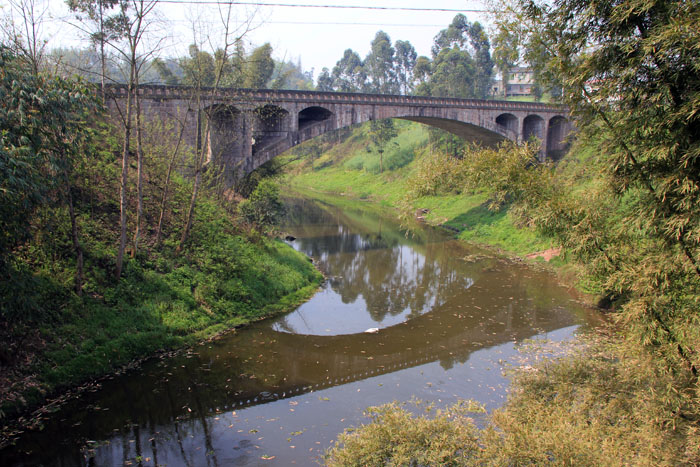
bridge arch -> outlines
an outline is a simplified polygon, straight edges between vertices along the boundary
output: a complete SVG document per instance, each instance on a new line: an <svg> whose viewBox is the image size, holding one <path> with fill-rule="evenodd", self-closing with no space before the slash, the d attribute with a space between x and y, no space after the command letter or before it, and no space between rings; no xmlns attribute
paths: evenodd
<svg viewBox="0 0 700 467"><path fill-rule="evenodd" d="M255 108L253 112L252 135L252 154L255 155L261 148L266 146L271 142L277 140L286 136L291 127L289 119L290 112L278 105L270 104L265 105Z"/></svg>
<svg viewBox="0 0 700 467"><path fill-rule="evenodd" d="M545 122L543 118L538 115L527 115L523 121L522 140L527 141L534 137L544 142L545 132Z"/></svg>
<svg viewBox="0 0 700 467"><path fill-rule="evenodd" d="M306 107L299 111L297 117L299 131L305 131L310 127L319 123L320 122L329 121L333 119L334 115L332 111L324 107L318 106L309 106L311 107Z"/></svg>
<svg viewBox="0 0 700 467"><path fill-rule="evenodd" d="M230 154L234 154L239 150L241 146L247 143L241 135L246 133L240 131L247 126L246 119L242 111L235 106L222 104L216 104L203 108L203 117L206 121L198 122L203 132L206 127L208 131L206 135L201 135L204 139L204 143L206 146L207 162L219 162L225 160Z"/></svg>
<svg viewBox="0 0 700 467"><path fill-rule="evenodd" d="M495 121L498 127L510 135L515 136L515 138L511 137L511 139L517 139L518 129L518 118L511 113L504 113L497 116Z"/></svg>
<svg viewBox="0 0 700 467"><path fill-rule="evenodd" d="M398 116L394 118L417 122L444 130L469 141L478 141L486 145L494 145L505 139L505 135L498 131L498 128L494 125L492 129L488 128L484 126L455 119L440 118L436 117L412 116Z"/></svg>
<svg viewBox="0 0 700 467"><path fill-rule="evenodd" d="M548 123L546 143L546 153L547 157L553 160L559 160L568 150L570 145L567 137L570 130L570 123L564 116L555 116L550 119Z"/></svg>

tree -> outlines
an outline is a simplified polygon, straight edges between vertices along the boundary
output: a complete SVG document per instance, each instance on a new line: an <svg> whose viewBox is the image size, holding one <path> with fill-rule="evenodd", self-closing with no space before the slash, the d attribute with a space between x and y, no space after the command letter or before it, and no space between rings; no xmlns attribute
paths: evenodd
<svg viewBox="0 0 700 467"><path fill-rule="evenodd" d="M48 9L48 5L42 0L9 0L9 8L4 22L0 24L4 35L9 45L13 49L15 56L27 62L34 74L38 74L42 63L46 48L47 42L43 35L43 26Z"/></svg>
<svg viewBox="0 0 700 467"><path fill-rule="evenodd" d="M14 248L29 238L34 213L41 205L54 204L69 205L71 211L72 239L78 258L78 272L76 278L76 288L79 293L82 274L80 267L82 253L72 208L73 169L78 158L87 156L84 150L86 141L91 135L83 130L87 116L97 108L91 91L81 84L35 74L35 68L4 46L0 46L0 126L3 130L0 134L0 274L5 274L9 257Z"/></svg>
<svg viewBox="0 0 700 467"><path fill-rule="evenodd" d="M122 168L120 184L120 233L115 272L117 279L121 276L124 255L127 239L127 191L129 163L129 157L131 149L132 115L134 112L131 102L135 102L135 121L137 145L137 204L136 227L133 239L133 246L132 255L136 254L140 237L143 212L143 159L141 113L138 89L141 70L158 48L157 44L146 49L145 35L153 23L148 20L157 5L157 0L131 0L129 4L122 2L120 15L115 18L115 30L125 43L121 44L110 43L123 58L126 64L128 77L127 84L127 97L124 111L121 116L124 129L122 152Z"/></svg>
<svg viewBox="0 0 700 467"><path fill-rule="evenodd" d="M220 36L223 41L223 45L217 49L217 56L214 81L212 87L216 89L226 80L225 72L231 62L234 66L232 70L236 70L237 61L242 55L242 44L243 38L250 29L253 17L249 17L240 27L232 27L233 4L220 7L219 13L222 29ZM197 202L202 181L202 177L205 166L205 161L208 155L208 145L200 145L197 149L198 153L195 158L195 166L194 177L190 202L180 240L176 251L182 251L188 239L195 217ZM202 111L198 110L197 121L197 126L199 134L206 137L210 132L211 115L207 115L207 118L203 118ZM197 87L194 91L193 101L197 110L202 108L202 101L201 88ZM193 26L196 38L197 29ZM233 62L229 61L233 58Z"/></svg>
<svg viewBox="0 0 700 467"><path fill-rule="evenodd" d="M380 120L374 120L370 121L370 127L368 133L369 138L373 147L380 154L380 173L383 173L383 154L387 143L398 134L392 119L384 119Z"/></svg>
<svg viewBox="0 0 700 467"><path fill-rule="evenodd" d="M700 105L700 34L697 25L700 20L700 2L621 0L615 3L599 0L559 0L553 3L523 2L502 24L516 25L528 58L549 87L562 86L564 100L575 115L580 138L600 142L600 160L607 196L620 205L620 216L611 225L602 219L593 224L589 217L574 225L579 232L582 225L590 227L585 235L573 240L562 226L561 235L573 242L576 253L599 268L595 271L612 299L618 299L620 312L618 316L628 333L675 368L685 368L697 382L700 355L697 351L700 335L695 297L700 293L700 113L696 112ZM559 225L564 216L559 216L551 225Z"/></svg>
<svg viewBox="0 0 700 467"><path fill-rule="evenodd" d="M100 63L100 81L103 102L105 99L105 82L107 74L106 55L105 49L107 42L118 39L121 19L121 15L118 13L111 15L107 13L118 6L120 0L65 0L71 11L76 13L83 26L80 28L88 37L92 45L98 50Z"/></svg>
<svg viewBox="0 0 700 467"><path fill-rule="evenodd" d="M476 66L469 52L456 48L446 48L441 50L432 62L432 68L429 83L429 91L432 96L471 98L479 97L477 93L477 71Z"/></svg>
<svg viewBox="0 0 700 467"><path fill-rule="evenodd" d="M273 74L275 66L274 60L272 58L272 47L268 42L263 45L255 49L248 58L246 62L245 77L244 86L248 88L265 88Z"/></svg>
<svg viewBox="0 0 700 467"><path fill-rule="evenodd" d="M420 76L423 82L418 87L419 93L435 96L471 98L484 98L488 96L492 77L493 64L491 60L489 42L483 29L479 23L470 23L464 15L457 14L448 28L442 30L435 36L433 45L431 49L433 56L429 71L427 69L428 62L421 59L420 68L416 65L416 73ZM425 80L426 75L429 79Z"/></svg>
<svg viewBox="0 0 700 467"><path fill-rule="evenodd" d="M362 92L366 90L367 84L367 76L363 63L358 54L351 49L346 49L342 58L337 62L332 71L333 86L335 91L344 92Z"/></svg>
<svg viewBox="0 0 700 467"><path fill-rule="evenodd" d="M328 68L324 67L319 75L317 82L316 90L324 92L328 92L333 91L333 79L331 76Z"/></svg>
<svg viewBox="0 0 700 467"><path fill-rule="evenodd" d="M493 53L493 60L496 67L501 74L502 82L503 96L506 96L508 84L510 76L510 70L518 63L520 54L519 51L519 40L518 35L508 28L498 28L493 39L494 48Z"/></svg>
<svg viewBox="0 0 700 467"><path fill-rule="evenodd" d="M413 75L414 67L416 66L417 54L414 48L409 41L396 40L395 45L395 69L396 75L399 85L399 89L401 93L407 95L411 93L413 89Z"/></svg>
<svg viewBox="0 0 700 467"><path fill-rule="evenodd" d="M368 89L371 92L381 94L398 94L399 88L394 67L394 57L395 51L391 44L391 39L384 31L378 31L371 43L370 51L363 62L366 73L369 80Z"/></svg>
<svg viewBox="0 0 700 467"><path fill-rule="evenodd" d="M430 58L423 56L419 56L416 60L413 73L413 78L415 86L415 90L418 95L430 95L429 82L432 65Z"/></svg>
<svg viewBox="0 0 700 467"><path fill-rule="evenodd" d="M490 52L490 43L485 31L479 22L473 22L470 26L467 32L475 63L476 72L475 81L475 93L478 98L487 98L490 94L491 83L493 78L493 63Z"/></svg>
<svg viewBox="0 0 700 467"><path fill-rule="evenodd" d="M257 185L248 199L241 202L238 207L239 213L244 220L250 224L254 225L264 231L272 231L276 225L278 225L285 213L285 205L281 200L278 186L272 180L264 179L257 184Z"/></svg>
<svg viewBox="0 0 700 467"><path fill-rule="evenodd" d="M180 66L183 71L183 77L182 82L184 84L198 88L211 86L215 80L215 61L211 54L205 51L201 51L196 44L189 45L189 57L180 59Z"/></svg>

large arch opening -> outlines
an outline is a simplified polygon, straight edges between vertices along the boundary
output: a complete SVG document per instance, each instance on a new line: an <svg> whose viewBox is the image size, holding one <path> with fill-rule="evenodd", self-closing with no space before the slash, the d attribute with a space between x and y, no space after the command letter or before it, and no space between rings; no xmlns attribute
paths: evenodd
<svg viewBox="0 0 700 467"><path fill-rule="evenodd" d="M483 127L462 121L433 117L424 117L403 116L395 118L412 121L435 127L446 131L468 141L473 141L485 146L496 146L506 138L501 134Z"/></svg>
<svg viewBox="0 0 700 467"><path fill-rule="evenodd" d="M518 129L518 121L517 117L509 113L505 113L498 116L495 121L499 128L512 135L517 135Z"/></svg>
<svg viewBox="0 0 700 467"><path fill-rule="evenodd" d="M300 133L315 124L329 120L333 117L333 113L329 110L325 108L317 106L311 106L300 111L298 115L298 126Z"/></svg>
<svg viewBox="0 0 700 467"><path fill-rule="evenodd" d="M286 137L289 129L288 118L289 112L283 108L272 104L267 104L257 108L253 112L253 132L252 153L255 154L262 148L275 141Z"/></svg>
<svg viewBox="0 0 700 467"><path fill-rule="evenodd" d="M240 110L235 107L227 105L216 105L208 108L204 109L204 115L205 121L200 122L201 131L208 130L206 134L201 134L200 137L205 141L207 156L207 162L217 161L228 161L235 154L239 153L242 146L245 142L241 136L245 131L245 119Z"/></svg>
<svg viewBox="0 0 700 467"><path fill-rule="evenodd" d="M544 135L545 122L540 116L536 115L528 115L523 121L523 141L528 141L534 137L540 140L540 141L544 140L545 133Z"/></svg>
<svg viewBox="0 0 700 467"><path fill-rule="evenodd" d="M569 123L567 119L561 116L555 116L549 120L549 123L547 133L547 141L546 156L555 161L561 159L568 150L570 145L570 143L567 137L569 132Z"/></svg>

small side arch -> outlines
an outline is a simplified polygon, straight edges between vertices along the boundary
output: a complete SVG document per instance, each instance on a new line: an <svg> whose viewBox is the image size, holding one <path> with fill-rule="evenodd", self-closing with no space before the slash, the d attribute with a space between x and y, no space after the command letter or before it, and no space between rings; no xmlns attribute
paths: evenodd
<svg viewBox="0 0 700 467"><path fill-rule="evenodd" d="M561 159L566 152L568 151L570 144L567 137L570 130L570 123L565 117L559 116L555 116L549 120L547 132L547 141L546 156L555 161Z"/></svg>
<svg viewBox="0 0 700 467"><path fill-rule="evenodd" d="M523 141L527 141L534 137L543 142L545 135L545 122L543 118L538 115L528 115L523 121L523 129L522 133L523 137Z"/></svg>
<svg viewBox="0 0 700 467"><path fill-rule="evenodd" d="M498 116L495 121L499 128L504 130L509 133L517 135L518 129L518 118L514 115L509 113L505 113Z"/></svg>

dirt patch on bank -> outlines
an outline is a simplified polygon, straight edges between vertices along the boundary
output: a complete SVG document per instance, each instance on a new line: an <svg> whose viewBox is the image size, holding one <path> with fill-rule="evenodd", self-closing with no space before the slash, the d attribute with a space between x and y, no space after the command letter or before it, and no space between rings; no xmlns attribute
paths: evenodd
<svg viewBox="0 0 700 467"><path fill-rule="evenodd" d="M538 252L533 253L526 255L526 259L535 259L541 256L547 263L553 258L559 256L561 253L561 247L556 248L552 248Z"/></svg>

